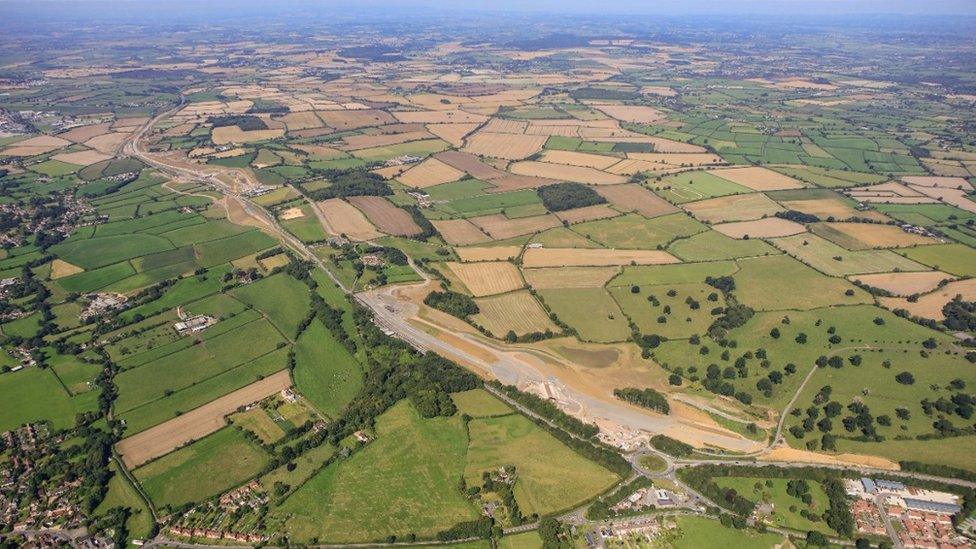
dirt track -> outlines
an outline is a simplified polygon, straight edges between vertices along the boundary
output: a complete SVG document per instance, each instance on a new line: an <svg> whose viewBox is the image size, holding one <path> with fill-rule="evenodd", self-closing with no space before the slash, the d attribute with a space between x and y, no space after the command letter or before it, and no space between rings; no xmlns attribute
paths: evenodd
<svg viewBox="0 0 976 549"><path fill-rule="evenodd" d="M126 466L131 469L167 453L191 441L199 439L223 427L225 423L224 417L240 407L260 400L290 386L291 382L288 370L283 370L217 399L166 422L122 440L116 446Z"/></svg>

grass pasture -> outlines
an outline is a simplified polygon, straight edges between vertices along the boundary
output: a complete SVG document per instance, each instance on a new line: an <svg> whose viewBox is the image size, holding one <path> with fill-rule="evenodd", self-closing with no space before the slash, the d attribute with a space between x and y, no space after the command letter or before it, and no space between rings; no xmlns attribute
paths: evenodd
<svg viewBox="0 0 976 549"><path fill-rule="evenodd" d="M686 237L705 231L706 227L684 213L673 214L649 219L637 214L629 214L610 219L597 220L578 224L572 227L573 231L610 248L623 249L653 249L658 246L666 246L677 238Z"/></svg>
<svg viewBox="0 0 976 549"><path fill-rule="evenodd" d="M898 271L916 271L927 270L925 266L900 256L893 251L873 249L850 251L814 234L802 234L770 240L774 245L812 267L830 276L839 276Z"/></svg>
<svg viewBox="0 0 976 549"><path fill-rule="evenodd" d="M249 441L236 429L226 427L214 433L136 469L133 474L154 503L161 507L176 507L186 503L203 501L242 483L260 471L268 461L268 456L260 447Z"/></svg>
<svg viewBox="0 0 976 549"><path fill-rule="evenodd" d="M779 255L766 257L738 260L740 270L733 275L736 283L735 294L740 302L759 310L807 309L842 304L872 303L872 297L866 292L855 287L846 280L828 277L788 256ZM854 291L852 296L845 295L848 290Z"/></svg>
<svg viewBox="0 0 976 549"><path fill-rule="evenodd" d="M743 497L757 503L772 503L773 511L769 518L773 525L803 533L813 530L829 535L836 535L823 521L813 522L799 515L799 509L807 509L816 515L821 515L829 506L828 497L819 484L813 481L807 481L813 498L812 504L808 505L786 493L788 479L772 479L741 477L719 477L714 480L721 487L734 489Z"/></svg>
<svg viewBox="0 0 976 549"><path fill-rule="evenodd" d="M305 316L310 306L309 290L305 284L284 273L280 273L236 289L231 292L234 297L252 306L264 314L278 330L289 339L294 339L299 324Z"/></svg>
<svg viewBox="0 0 976 549"><path fill-rule="evenodd" d="M410 533L428 537L459 522L476 519L478 513L456 488L464 469L466 437L459 417L422 419L409 402L403 400L377 419L375 440L348 459L339 461L320 471L291 495L273 514L285 518L285 527L295 541L308 541L315 537L322 542L348 542L383 539L390 535L404 536Z"/></svg>
<svg viewBox="0 0 976 549"><path fill-rule="evenodd" d="M362 385L362 375L359 364L319 320L314 320L299 338L294 348L296 364L294 374L295 385L318 410L335 418L356 394Z"/></svg>
<svg viewBox="0 0 976 549"><path fill-rule="evenodd" d="M582 340L598 342L610 342L626 340L631 334L625 316L605 288L544 289L538 292L546 306L563 322L575 329Z"/></svg>
<svg viewBox="0 0 976 549"><path fill-rule="evenodd" d="M580 502L601 493L619 480L616 475L572 451L525 417L517 414L498 417L472 419L468 426L471 441L466 455L465 476L468 486L480 485L482 472L496 470L506 465L515 465L517 477L514 493L522 513L544 515L571 508Z"/></svg>

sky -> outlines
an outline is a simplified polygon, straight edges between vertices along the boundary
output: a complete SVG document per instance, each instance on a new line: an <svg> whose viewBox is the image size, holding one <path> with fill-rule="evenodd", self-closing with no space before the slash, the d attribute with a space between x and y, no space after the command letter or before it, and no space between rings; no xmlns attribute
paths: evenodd
<svg viewBox="0 0 976 549"><path fill-rule="evenodd" d="M491 11L573 13L681 15L701 13L720 14L823 15L874 14L976 15L976 0L696 0L294 0L259 2L252 0L239 0L243 3L255 3L270 6L281 3L298 4L305 6L319 6L325 9L334 6L352 7L365 10L395 7L439 11L468 10ZM0 17L5 6L32 4L38 7L48 4L68 4L78 7L88 4L106 4L105 0L0 0ZM214 0L115 0L120 3L132 5L144 4L150 6L189 4L201 5L222 3Z"/></svg>

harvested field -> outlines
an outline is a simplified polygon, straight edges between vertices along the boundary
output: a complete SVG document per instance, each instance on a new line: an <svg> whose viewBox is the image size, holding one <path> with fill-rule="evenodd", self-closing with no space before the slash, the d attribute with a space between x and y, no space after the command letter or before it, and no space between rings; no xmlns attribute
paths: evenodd
<svg viewBox="0 0 976 549"><path fill-rule="evenodd" d="M510 219L502 214L492 214L473 218L469 220L493 239L501 240L538 232L555 227L561 226L559 219L551 214L514 219Z"/></svg>
<svg viewBox="0 0 976 549"><path fill-rule="evenodd" d="M492 180L507 176L507 172L502 171L483 162L475 155L458 151L445 151L435 155L435 158L450 166L466 173L477 179L484 180Z"/></svg>
<svg viewBox="0 0 976 549"><path fill-rule="evenodd" d="M733 195L703 200L684 204L683 207L699 220L713 223L752 220L772 215L782 209L779 205L761 193L749 193L751 194Z"/></svg>
<svg viewBox="0 0 976 549"><path fill-rule="evenodd" d="M397 111L392 114L400 121L406 123L447 124L470 124L479 125L485 121L488 117L481 115L459 110L443 110L439 111Z"/></svg>
<svg viewBox="0 0 976 549"><path fill-rule="evenodd" d="M433 123L426 126L428 131L434 135L450 143L455 147L461 147L464 143L464 137L478 128L479 123Z"/></svg>
<svg viewBox="0 0 976 549"><path fill-rule="evenodd" d="M762 167L740 167L714 170L709 170L708 173L757 191L766 191L804 188L803 184L799 181L783 174Z"/></svg>
<svg viewBox="0 0 976 549"><path fill-rule="evenodd" d="M813 225L811 230L815 233L826 238L843 247L854 250L859 250L875 248L892 248L934 244L938 243L937 239L907 232L896 226L881 224L851 223L841 223L823 223Z"/></svg>
<svg viewBox="0 0 976 549"><path fill-rule="evenodd" d="M597 288L602 287L621 271L616 265L609 267L567 267L545 268L523 268L523 275L527 283L533 288L539 290L547 289L578 288L588 287Z"/></svg>
<svg viewBox="0 0 976 549"><path fill-rule="evenodd" d="M571 224L589 221L599 219L603 219L617 216L622 214L604 203L590 206L561 211L555 214L560 220Z"/></svg>
<svg viewBox="0 0 976 549"><path fill-rule="evenodd" d="M87 166L111 159L112 156L91 150L68 153L63 153L55 155L51 158L55 160L81 166Z"/></svg>
<svg viewBox="0 0 976 549"><path fill-rule="evenodd" d="M654 217L678 211L676 207L647 189L635 184L628 184L616 186L601 186L596 188L597 192L606 199L617 209L623 211L634 211L648 217Z"/></svg>
<svg viewBox="0 0 976 549"><path fill-rule="evenodd" d="M480 312L471 318L475 323L484 327L496 337L504 337L510 330L519 336L535 332L559 332L559 328L552 322L544 309L528 291L518 291L496 296L476 299Z"/></svg>
<svg viewBox="0 0 976 549"><path fill-rule="evenodd" d="M16 143L0 152L0 156L33 156L49 152L72 144L70 141L58 137L43 135L39 135Z"/></svg>
<svg viewBox="0 0 976 549"><path fill-rule="evenodd" d="M854 216L869 217L882 220L886 217L873 211L859 212L839 198L823 198L821 199L799 200L783 200L779 201L785 208L816 216L821 219L826 219L832 217L836 219L846 219Z"/></svg>
<svg viewBox="0 0 976 549"><path fill-rule="evenodd" d="M291 131L313 128L319 128L323 126L322 120L311 111L303 112L291 112L276 119L285 124L290 132Z"/></svg>
<svg viewBox="0 0 976 549"><path fill-rule="evenodd" d="M289 370L283 370L161 424L124 439L118 443L116 447L127 467L134 468L184 445L216 431L225 426L225 416L236 411L238 407L258 401L291 386Z"/></svg>
<svg viewBox="0 0 976 549"><path fill-rule="evenodd" d="M284 135L284 130L280 129L272 129L243 131L237 126L224 126L213 129L211 138L214 143L218 145L222 145L232 143L245 143L262 141L279 138Z"/></svg>
<svg viewBox="0 0 976 549"><path fill-rule="evenodd" d="M529 122L521 120L514 120L497 118L493 118L484 126L484 131L494 133L517 134L524 134Z"/></svg>
<svg viewBox="0 0 976 549"><path fill-rule="evenodd" d="M85 142L86 146L97 151L110 155L114 155L118 152L125 140L129 137L130 133L109 133L103 135L97 136Z"/></svg>
<svg viewBox="0 0 976 549"><path fill-rule="evenodd" d="M369 220L381 231L388 234L399 236L413 236L421 233L422 229L416 223L408 212L396 206L384 198L376 196L353 196L346 199L364 213Z"/></svg>
<svg viewBox="0 0 976 549"><path fill-rule="evenodd" d="M361 110L341 110L321 111L317 112L318 116L329 126L338 130L351 130L366 127L376 126L397 123L396 119L385 111L373 109L365 109Z"/></svg>
<svg viewBox="0 0 976 549"><path fill-rule="evenodd" d="M920 186L916 185L911 187L924 195L945 203L951 204L959 208L972 213L976 213L976 203L968 198L967 193L971 192L971 189L961 189L931 186L933 187Z"/></svg>
<svg viewBox="0 0 976 549"><path fill-rule="evenodd" d="M111 123L107 122L98 124L84 126L73 128L58 135L59 138L66 139L75 143L82 143L92 138L110 132Z"/></svg>
<svg viewBox="0 0 976 549"><path fill-rule="evenodd" d="M349 151L394 145L413 141L431 139L436 136L426 131L412 131L408 132L372 135L354 135L343 137L344 146L342 148Z"/></svg>
<svg viewBox="0 0 976 549"><path fill-rule="evenodd" d="M600 110L609 116L618 120L625 122L648 124L656 122L665 118L665 115L656 109L648 106L616 105L593 105L593 108Z"/></svg>
<svg viewBox="0 0 976 549"><path fill-rule="evenodd" d="M962 177L916 176L907 176L900 179L913 186L946 188L953 189L971 190L974 187L967 180Z"/></svg>
<svg viewBox="0 0 976 549"><path fill-rule="evenodd" d="M412 167L397 177L397 180L406 185L411 187L424 188L436 185L455 181L465 176L465 172L457 169L435 158L429 158Z"/></svg>
<svg viewBox="0 0 976 549"><path fill-rule="evenodd" d="M806 231L806 226L789 220L773 217L769 218L752 221L737 222L714 225L715 230L729 237L741 239L747 236L751 238L766 238L788 236L798 234Z"/></svg>
<svg viewBox="0 0 976 549"><path fill-rule="evenodd" d="M523 266L527 268L538 267L585 266L618 266L635 264L640 265L651 265L675 263L680 263L678 259L666 252L657 250L631 250L589 249L571 248L567 249L549 248L536 248L526 250L523 256Z"/></svg>
<svg viewBox="0 0 976 549"><path fill-rule="evenodd" d="M912 315L939 321L944 320L945 316L942 311L945 304L952 300L959 294L964 302L976 300L976 279L954 281L930 293L920 296L914 303L905 298L896 297L892 298L880 297L879 302L885 307L892 310L899 309L908 310Z"/></svg>
<svg viewBox="0 0 976 549"><path fill-rule="evenodd" d="M547 163L564 164L574 166L586 167L603 170L619 162L621 158L614 156L608 156L571 151L557 150L546 150L540 160Z"/></svg>
<svg viewBox="0 0 976 549"><path fill-rule="evenodd" d="M481 131L469 137L466 145L463 150L476 155L500 158L511 160L521 160L541 150L547 141L547 137L539 136L493 133Z"/></svg>
<svg viewBox="0 0 976 549"><path fill-rule="evenodd" d="M902 272L871 274L854 276L850 279L890 292L896 296L907 297L914 294L921 294L935 290L943 280L950 280L956 278L952 275L939 271L924 271L920 272Z"/></svg>
<svg viewBox="0 0 976 549"><path fill-rule="evenodd" d="M522 248L519 246L497 246L493 247L464 247L456 248L455 251L459 257L463 262L495 261L506 261L516 258L521 252Z"/></svg>
<svg viewBox="0 0 976 549"><path fill-rule="evenodd" d="M487 242L492 239L484 233L476 226L466 219L456 219L454 220L432 220L432 223L447 243L457 246L462 246Z"/></svg>
<svg viewBox="0 0 976 549"><path fill-rule="evenodd" d="M721 164L727 163L720 156L709 153L632 153L627 153L627 158L632 159L659 164L663 164L680 167L691 167Z"/></svg>
<svg viewBox="0 0 976 549"><path fill-rule="evenodd" d="M325 220L324 224L327 231L335 235L345 235L352 240L359 241L372 240L383 235L376 229L358 209L341 199L336 198L316 203Z"/></svg>
<svg viewBox="0 0 976 549"><path fill-rule="evenodd" d="M53 280L73 275L79 273L84 272L84 269L60 259L55 259L52 261L50 277Z"/></svg>
<svg viewBox="0 0 976 549"><path fill-rule="evenodd" d="M450 269L475 297L479 297L513 291L525 286L518 269L512 263L499 261L497 262L489 262L467 263L449 262L445 265Z"/></svg>
<svg viewBox="0 0 976 549"><path fill-rule="evenodd" d="M508 169L515 174L596 185L607 185L627 183L628 178L619 175L611 174L589 167L576 166L534 161L525 161L515 163Z"/></svg>

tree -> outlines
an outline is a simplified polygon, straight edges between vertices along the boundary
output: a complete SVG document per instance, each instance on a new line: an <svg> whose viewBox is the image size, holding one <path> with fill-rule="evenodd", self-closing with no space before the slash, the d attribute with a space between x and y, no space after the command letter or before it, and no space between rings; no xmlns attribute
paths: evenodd
<svg viewBox="0 0 976 549"><path fill-rule="evenodd" d="M896 382L906 385L910 385L914 384L915 380L914 376L910 372L904 371L895 376Z"/></svg>

